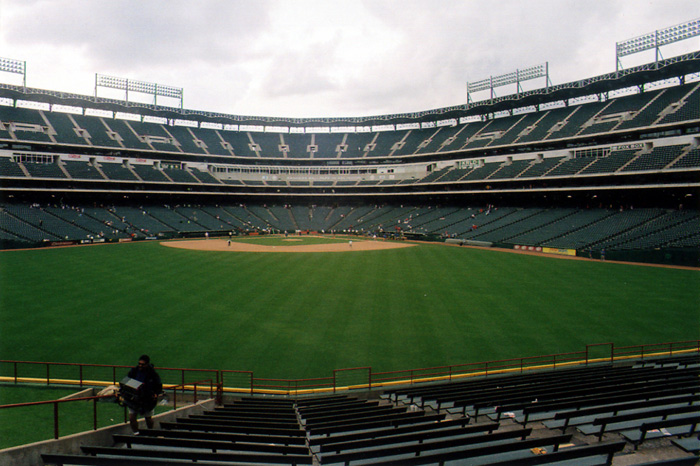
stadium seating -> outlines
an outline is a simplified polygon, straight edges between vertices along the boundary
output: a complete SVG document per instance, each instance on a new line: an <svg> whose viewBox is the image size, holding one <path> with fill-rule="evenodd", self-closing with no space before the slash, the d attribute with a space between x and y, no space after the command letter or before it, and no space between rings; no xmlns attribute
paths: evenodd
<svg viewBox="0 0 700 466"><path fill-rule="evenodd" d="M0 157L0 176L5 177L24 177L26 176L24 172L18 163L11 160L11 159L4 157Z"/></svg>
<svg viewBox="0 0 700 466"><path fill-rule="evenodd" d="M661 146L655 147L648 153L640 155L622 168L622 171L657 170L665 168L679 158L684 151L689 147L685 145L673 145L671 146Z"/></svg>
<svg viewBox="0 0 700 466"><path fill-rule="evenodd" d="M31 177L38 178L68 178L57 161L49 162L40 162L28 161L23 163L23 165Z"/></svg>
<svg viewBox="0 0 700 466"><path fill-rule="evenodd" d="M636 150L621 150L619 151L613 151L605 157L596 158L598 159L578 173L582 174L590 174L611 173L615 172L631 161L636 155Z"/></svg>
<svg viewBox="0 0 700 466"><path fill-rule="evenodd" d="M44 114L55 132L54 137L59 144L80 145L88 145L87 141L84 136L76 131L77 128L72 115L53 112L45 112Z"/></svg>
<svg viewBox="0 0 700 466"><path fill-rule="evenodd" d="M382 235L399 231L509 244L574 249L583 255L592 250L620 250L700 246L697 225L699 214L694 210L632 209L625 210L558 208L552 209L503 207L486 209L474 207L375 206L353 207L257 205L243 206L177 206L149 205L138 208L125 206L107 207L65 206L61 208L49 206L43 208L72 224L79 225L80 229L67 228L61 223L56 224L46 217L43 226L44 236L35 232L27 234L25 223L37 225L37 219L24 218L33 211L22 204L9 204L5 207L21 222L9 221L1 227L5 232L29 242L57 238L79 240L87 236L113 238L154 235L159 233L252 230L298 231L343 231L350 230ZM75 212L82 212L82 217L76 217Z"/></svg>
<svg viewBox="0 0 700 466"><path fill-rule="evenodd" d="M613 465L616 458L650 466L696 465L698 458L677 453L696 448L700 405L700 388L696 382L700 369L697 353L671 357L658 357L615 365L606 363L458 379L447 382L415 383L381 392L342 393L293 397L257 396L237 396L210 410L158 423L155 429L144 429L137 435L113 434L111 445L81 445L82 454L42 454L45 465L162 465L185 461L210 464L420 465L454 464L487 465ZM645 454L637 454L636 449L652 440L665 442L665 455L650 462Z"/></svg>
<svg viewBox="0 0 700 466"><path fill-rule="evenodd" d="M142 181L149 182L172 182L172 180L166 176L162 170L157 168L152 165L147 165L135 164L131 167L134 172Z"/></svg>
<svg viewBox="0 0 700 466"><path fill-rule="evenodd" d="M658 124L672 123L680 121L695 120L700 118L700 85L694 83L689 93L682 97L677 107L665 115Z"/></svg>
<svg viewBox="0 0 700 466"><path fill-rule="evenodd" d="M71 178L76 179L81 179L104 180L104 178L97 168L93 165L87 162L71 161L62 161L63 166Z"/></svg>

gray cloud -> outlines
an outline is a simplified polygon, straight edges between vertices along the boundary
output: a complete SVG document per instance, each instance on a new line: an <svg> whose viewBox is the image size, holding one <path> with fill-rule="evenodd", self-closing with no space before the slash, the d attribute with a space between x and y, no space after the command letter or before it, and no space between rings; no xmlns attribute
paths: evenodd
<svg viewBox="0 0 700 466"><path fill-rule="evenodd" d="M74 59L72 76L105 73L185 87L187 107L214 111L252 115L303 116L348 116L412 112L465 103L465 83L550 61L550 78L557 84L614 70L614 42L699 17L700 7L695 0L660 0L652 1L612 0L600 1L578 0L457 0L439 3L432 0L293 0L205 0L191 3L182 0L120 1L92 0L0 0L0 49L3 56L27 59L29 69L42 74L42 82L52 82L50 88L90 94L91 89L76 90L70 73L49 70L46 64L61 66L57 60Z"/></svg>

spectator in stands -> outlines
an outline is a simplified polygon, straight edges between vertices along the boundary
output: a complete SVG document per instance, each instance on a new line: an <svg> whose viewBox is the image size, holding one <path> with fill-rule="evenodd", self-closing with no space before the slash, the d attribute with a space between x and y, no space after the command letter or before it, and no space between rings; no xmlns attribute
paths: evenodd
<svg viewBox="0 0 700 466"><path fill-rule="evenodd" d="M138 365L129 370L128 377L143 383L140 389L143 402L142 408L139 410L129 408L129 422L134 433L138 433L138 423L137 418L140 414L145 417L147 427L151 430L154 426L153 416L158 397L162 392L162 382L154 367L150 362L150 356L143 354L138 361Z"/></svg>

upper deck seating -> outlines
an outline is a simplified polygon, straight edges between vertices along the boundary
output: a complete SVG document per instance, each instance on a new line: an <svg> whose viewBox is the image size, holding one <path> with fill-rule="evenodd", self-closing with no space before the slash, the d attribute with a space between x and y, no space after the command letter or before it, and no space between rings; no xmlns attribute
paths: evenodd
<svg viewBox="0 0 700 466"><path fill-rule="evenodd" d="M86 146L88 143L84 137L78 134L77 129L74 123L72 115L68 114L53 112L45 112L44 114L49 121L55 132L54 137L59 144L65 144Z"/></svg>
<svg viewBox="0 0 700 466"><path fill-rule="evenodd" d="M266 133L254 132L249 135L260 148L260 157L265 158L282 158L285 154L282 150L282 137L280 134L272 133Z"/></svg>
<svg viewBox="0 0 700 466"><path fill-rule="evenodd" d="M100 173L91 163L84 161L75 161L65 160L61 162L66 170L73 179L81 179L104 180L103 176Z"/></svg>
<svg viewBox="0 0 700 466"><path fill-rule="evenodd" d="M525 129L525 134L519 135L515 142L518 143L529 143L544 140L548 135L562 124L570 114L576 110L576 107L564 107L547 110L533 125Z"/></svg>
<svg viewBox="0 0 700 466"><path fill-rule="evenodd" d="M236 157L258 157L258 153L255 149L259 149L259 146L255 144L251 138L250 133L246 132L228 131L217 131L226 144L231 150Z"/></svg>
<svg viewBox="0 0 700 466"><path fill-rule="evenodd" d="M577 174L591 164L596 162L596 157L572 157L574 158L564 159L560 163L544 174L545 177L562 176L571 176Z"/></svg>
<svg viewBox="0 0 700 466"><path fill-rule="evenodd" d="M503 145L500 138L510 131L523 117L522 115L515 115L513 116L507 116L491 119L471 141L466 147L468 148L490 146L498 146Z"/></svg>
<svg viewBox="0 0 700 466"><path fill-rule="evenodd" d="M168 137L173 138L178 148L184 153L199 154L205 154L206 152L199 144L195 142L200 140L191 132L192 128L183 126L163 126L164 131Z"/></svg>
<svg viewBox="0 0 700 466"><path fill-rule="evenodd" d="M650 153L640 155L622 169L623 172L647 170L659 170L664 168L676 160L688 146L686 145L671 145L667 146L655 146Z"/></svg>
<svg viewBox="0 0 700 466"><path fill-rule="evenodd" d="M400 145L400 141L406 136L407 132L405 131L388 131L376 133L378 134L374 142L375 146L373 150L373 156L386 156L393 155L394 149Z"/></svg>
<svg viewBox="0 0 700 466"><path fill-rule="evenodd" d="M528 168L532 161L533 160L515 160L509 163L503 165L494 173L489 177L489 180L498 179L510 179L518 177L522 173Z"/></svg>
<svg viewBox="0 0 700 466"><path fill-rule="evenodd" d="M547 135L546 140L568 138L577 135L582 129L582 125L590 120L608 104L604 102L594 102L578 105L563 123L564 124Z"/></svg>
<svg viewBox="0 0 700 466"><path fill-rule="evenodd" d="M464 181L481 180L487 179L502 166L502 162L486 162L481 166L474 169L461 178L460 181Z"/></svg>
<svg viewBox="0 0 700 466"><path fill-rule="evenodd" d="M340 157L339 145L341 146L345 138L345 134L339 133L331 133L327 134L315 134L313 140L318 149L314 154L314 158L327 159L334 159Z"/></svg>
<svg viewBox="0 0 700 466"><path fill-rule="evenodd" d="M347 133L344 143L342 145L341 158L358 158L363 157L365 153L369 150L369 146L374 137L374 133Z"/></svg>
<svg viewBox="0 0 700 466"><path fill-rule="evenodd" d="M0 176L5 177L25 177L25 174L18 163L13 161L7 157L0 157Z"/></svg>
<svg viewBox="0 0 700 466"><path fill-rule="evenodd" d="M612 152L606 157L599 157L591 164L578 173L582 174L612 173L617 171L637 155L637 150L617 150Z"/></svg>
<svg viewBox="0 0 700 466"><path fill-rule="evenodd" d="M303 134L289 133L291 134L282 134L280 137L282 141L289 149L287 155L288 158L306 159L312 158L312 154L309 150L312 140L311 135Z"/></svg>
<svg viewBox="0 0 700 466"><path fill-rule="evenodd" d="M617 128L622 122L626 121L639 109L644 108L658 94L655 92L649 92L619 97L611 100L610 102L593 120L589 121L589 125L585 127L580 131L579 135L609 132Z"/></svg>
<svg viewBox="0 0 700 466"><path fill-rule="evenodd" d="M195 177L198 181L202 183L215 184L221 184L220 180L213 176L210 172L201 170L196 168L190 169L190 174Z"/></svg>
<svg viewBox="0 0 700 466"><path fill-rule="evenodd" d="M456 134L444 140L439 148L439 152L446 152L459 150L466 146L470 139L482 129L489 122L478 121L468 123L458 126L459 130Z"/></svg>
<svg viewBox="0 0 700 466"><path fill-rule="evenodd" d="M417 153L421 147L423 148L432 143L435 136L439 131L439 129L433 128L428 128L426 129L415 129L409 130L405 137L397 146L397 147L392 153L392 155L411 155Z"/></svg>
<svg viewBox="0 0 700 466"><path fill-rule="evenodd" d="M104 162L100 162L100 168L107 177L112 180L139 181L135 174L130 170L122 163Z"/></svg>
<svg viewBox="0 0 700 466"><path fill-rule="evenodd" d="M549 158L544 158L539 161L536 161L532 163L522 172L518 175L518 178L527 178L538 177L543 176L555 167L563 162L566 159L563 157L551 157Z"/></svg>
<svg viewBox="0 0 700 466"><path fill-rule="evenodd" d="M224 156L232 156L231 151L223 146L224 141L220 135L220 131L206 128L195 128L187 127L188 132L193 135L193 144L195 140L200 141L204 145L203 149L198 146L198 150L205 151L210 154ZM178 133L177 132L173 134L180 140ZM187 143L182 146L185 147L190 143Z"/></svg>
<svg viewBox="0 0 700 466"><path fill-rule="evenodd" d="M172 167L168 167L163 170L166 175L173 181L177 183L199 183L199 181L189 170Z"/></svg>
<svg viewBox="0 0 700 466"><path fill-rule="evenodd" d="M636 114L631 120L624 121L615 129L620 130L634 128L651 126L655 121L659 120L661 113L671 105L675 103L689 91L688 85L683 86L677 86L650 92L655 98L649 102L646 106L638 110Z"/></svg>
<svg viewBox="0 0 700 466"><path fill-rule="evenodd" d="M489 144L491 146L503 146L512 144L518 139L523 131L532 126L543 116L543 113L536 112L523 115L520 115L520 119L513 125L502 135Z"/></svg>
<svg viewBox="0 0 700 466"><path fill-rule="evenodd" d="M673 169L681 169L700 168L700 148L693 148L687 152L681 157L674 162L673 162L671 166L666 168Z"/></svg>
<svg viewBox="0 0 700 466"><path fill-rule="evenodd" d="M139 127L140 123L136 122L129 122L125 120L115 119L111 119L109 120L103 120L110 130L117 134L120 139L121 137L121 142L126 148L140 150L153 150L153 147L140 139L137 132L133 128L135 126ZM133 127L130 123L134 123Z"/></svg>
<svg viewBox="0 0 700 466"><path fill-rule="evenodd" d="M136 174L144 181L149 182L171 182L171 180L164 175L163 171L159 169L152 165L133 164L131 167Z"/></svg>
<svg viewBox="0 0 700 466"><path fill-rule="evenodd" d="M0 106L0 121L3 122L8 130L12 130L16 138L21 141L52 142L49 132L49 127L46 121L43 117L42 111L34 109L10 107ZM8 131L6 139L11 139Z"/></svg>
<svg viewBox="0 0 700 466"><path fill-rule="evenodd" d="M675 111L666 114L659 122L659 124L673 123L673 122L697 120L700 119L700 84L695 84L692 89L692 90L681 99L680 104Z"/></svg>
<svg viewBox="0 0 700 466"><path fill-rule="evenodd" d="M117 135L106 125L105 119L100 117L76 115L70 115L79 127L87 132L86 138L93 147L110 147L112 148L121 147L121 145L117 139Z"/></svg>
<svg viewBox="0 0 700 466"><path fill-rule="evenodd" d="M432 153L437 152L452 138L463 128L463 125L456 125L452 126L444 126L440 127L426 138L418 147L415 153L417 154Z"/></svg>
<svg viewBox="0 0 700 466"><path fill-rule="evenodd" d="M59 166L57 161L49 162L35 162L25 161L23 165L31 177L50 178L61 178L65 180L66 176Z"/></svg>

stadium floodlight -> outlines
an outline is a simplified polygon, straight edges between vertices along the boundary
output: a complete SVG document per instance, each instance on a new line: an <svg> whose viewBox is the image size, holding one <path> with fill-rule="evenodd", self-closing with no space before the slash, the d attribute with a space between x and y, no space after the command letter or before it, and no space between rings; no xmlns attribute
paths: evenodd
<svg viewBox="0 0 700 466"><path fill-rule="evenodd" d="M19 74L23 74L23 88L27 89L26 88L26 61L19 60L7 58L0 58L0 71L5 72Z"/></svg>
<svg viewBox="0 0 700 466"><path fill-rule="evenodd" d="M129 100L128 95L130 91L154 96L154 106L157 106L157 96L180 99L180 108L183 109L183 89L171 86L137 80L130 80L126 78L116 77L96 74L95 83L95 100L97 100L98 87L103 87L121 90L125 91L125 99L128 105Z"/></svg>
<svg viewBox="0 0 700 466"><path fill-rule="evenodd" d="M622 68L620 60L621 57L634 54L648 50L655 49L655 61L657 68L660 56L660 47L666 45L677 42L700 35L700 17L693 20L680 24L662 29L616 43L616 70L618 71Z"/></svg>
<svg viewBox="0 0 700 466"><path fill-rule="evenodd" d="M542 77L546 77L546 85L549 86L548 62L530 67L521 70L516 68L516 71L474 82L467 82L467 108L471 103L471 93L487 90L491 90L491 101L495 97L494 88L512 84L517 84L517 96L519 97L522 91L521 82Z"/></svg>

